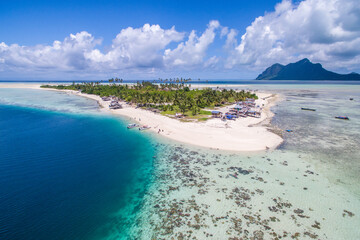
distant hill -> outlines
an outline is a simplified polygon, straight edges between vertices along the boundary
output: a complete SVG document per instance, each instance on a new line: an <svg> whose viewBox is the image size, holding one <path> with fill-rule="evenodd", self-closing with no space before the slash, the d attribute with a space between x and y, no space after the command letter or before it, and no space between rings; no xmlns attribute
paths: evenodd
<svg viewBox="0 0 360 240"><path fill-rule="evenodd" d="M319 62L315 64L311 62L306 58L295 63L291 63L285 66L277 63L268 68L255 79L258 80L360 80L360 74L355 73L345 74L340 74L329 71L323 68Z"/></svg>

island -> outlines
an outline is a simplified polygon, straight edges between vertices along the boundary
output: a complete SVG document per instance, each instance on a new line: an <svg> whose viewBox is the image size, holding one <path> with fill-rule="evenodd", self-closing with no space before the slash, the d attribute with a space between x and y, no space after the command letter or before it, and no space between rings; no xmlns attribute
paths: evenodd
<svg viewBox="0 0 360 240"><path fill-rule="evenodd" d="M360 74L354 73L345 74L341 74L329 71L323 68L320 63L313 64L309 59L305 58L297 62L288 64L285 66L278 63L274 64L259 75L255 80L360 80Z"/></svg>
<svg viewBox="0 0 360 240"><path fill-rule="evenodd" d="M63 91L96 100L105 112L128 117L130 129L149 130L158 134L177 141L213 149L236 151L258 151L276 148L283 140L278 132L271 129L270 120L273 115L269 108L275 104L278 98L277 94L253 92L241 90L213 88L205 86L201 88L195 88L186 83L163 83L157 84L147 81L134 84L113 83L107 84L102 84L98 82L80 83L68 85L42 85L41 89Z"/></svg>

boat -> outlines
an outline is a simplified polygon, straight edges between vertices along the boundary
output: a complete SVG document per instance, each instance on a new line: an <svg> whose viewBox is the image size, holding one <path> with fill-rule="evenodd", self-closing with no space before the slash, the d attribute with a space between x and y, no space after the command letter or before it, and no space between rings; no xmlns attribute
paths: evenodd
<svg viewBox="0 0 360 240"><path fill-rule="evenodd" d="M102 97L102 100L105 101L110 101L112 99L109 97Z"/></svg>
<svg viewBox="0 0 360 240"><path fill-rule="evenodd" d="M293 132L293 130L289 129L287 129L286 132Z"/></svg>
<svg viewBox="0 0 360 240"><path fill-rule="evenodd" d="M238 179L238 176L235 174L228 174L231 176L235 178L236 179Z"/></svg>
<svg viewBox="0 0 360 240"><path fill-rule="evenodd" d="M130 129L140 126L138 124L132 123L133 124L128 124L127 128Z"/></svg>
<svg viewBox="0 0 360 240"><path fill-rule="evenodd" d="M351 101L355 99L351 98L350 98Z"/></svg>
<svg viewBox="0 0 360 240"><path fill-rule="evenodd" d="M120 104L116 101L112 101L109 106L110 109L121 109L122 108L121 104Z"/></svg>
<svg viewBox="0 0 360 240"><path fill-rule="evenodd" d="M346 116L336 116L335 118L337 119L348 120L350 119Z"/></svg>
<svg viewBox="0 0 360 240"><path fill-rule="evenodd" d="M120 109L123 107L120 105L109 105L109 108L112 109Z"/></svg>
<svg viewBox="0 0 360 240"><path fill-rule="evenodd" d="M150 127L146 125L143 126L138 129L141 131L150 129L152 127Z"/></svg>
<svg viewBox="0 0 360 240"><path fill-rule="evenodd" d="M316 111L316 109L308 108L303 108L302 106L301 110L314 111Z"/></svg>

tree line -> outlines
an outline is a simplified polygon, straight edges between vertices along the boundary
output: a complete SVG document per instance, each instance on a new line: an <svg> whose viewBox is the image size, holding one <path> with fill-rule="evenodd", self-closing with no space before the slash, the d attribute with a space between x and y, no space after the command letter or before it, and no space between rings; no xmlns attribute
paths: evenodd
<svg viewBox="0 0 360 240"><path fill-rule="evenodd" d="M102 97L107 96L114 96L132 104L136 104L141 107L150 107L158 109L162 111L179 111L184 114L189 111L194 115L198 114L203 108L219 106L245 100L247 98L258 98L255 94L244 90L240 91L221 89L213 89L209 88L199 89L190 89L191 85L186 82L187 81L155 84L148 81L142 81L133 85L123 84L102 84L99 82L94 82L74 83L71 85L59 85L55 86L47 85L43 85L42 87L73 90L80 91L84 93L98 95Z"/></svg>

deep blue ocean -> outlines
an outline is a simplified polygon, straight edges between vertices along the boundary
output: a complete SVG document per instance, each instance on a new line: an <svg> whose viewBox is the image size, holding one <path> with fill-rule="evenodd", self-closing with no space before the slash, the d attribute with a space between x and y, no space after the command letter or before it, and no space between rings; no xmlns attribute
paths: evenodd
<svg viewBox="0 0 360 240"><path fill-rule="evenodd" d="M110 236L125 239L142 202L142 198L150 184L154 147L149 137L134 131L130 132L126 127L126 122L111 117L81 114L65 113L21 106L5 105L0 105L0 239L7 239L11 240L20 239L26 240L57 239L104 239Z"/></svg>

